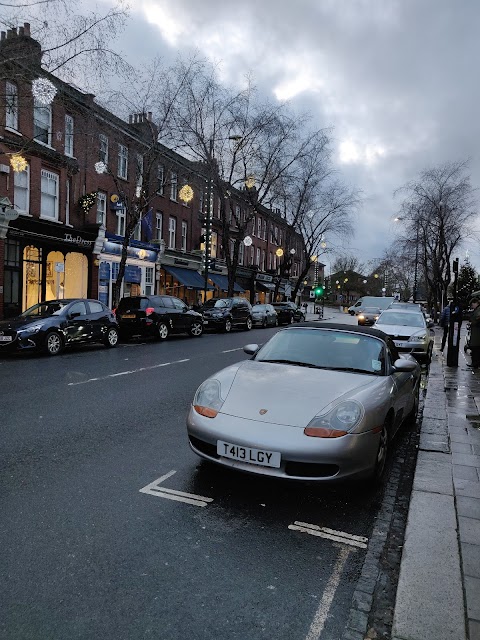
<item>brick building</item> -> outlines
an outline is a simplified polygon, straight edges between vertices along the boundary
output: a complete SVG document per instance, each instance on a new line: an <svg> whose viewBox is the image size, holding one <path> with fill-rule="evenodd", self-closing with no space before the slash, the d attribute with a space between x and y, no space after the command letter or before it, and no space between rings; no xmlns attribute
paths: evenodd
<svg viewBox="0 0 480 640"><path fill-rule="evenodd" d="M128 256L122 290L123 295L166 292L194 303L204 288L202 230L204 224L206 181L200 167L157 143L156 131L150 114L132 114L127 122L98 105L91 94L87 94L44 71L41 66L41 46L30 36L29 25L1 34L0 47L0 188L0 318L13 316L39 301L62 297L95 297L110 305L129 217L127 209L141 189L149 194L144 220L136 226L128 248ZM251 246L241 245L235 291L251 299L270 300L280 259L276 254L278 248L287 245L295 250L291 271L293 277L300 273L303 250L302 241L276 212L265 209L255 217L250 227ZM216 262L209 274L209 294L225 295L226 285L218 198L214 197L211 207L212 222L211 253ZM40 77L55 93L52 102L46 103L32 89L32 83ZM187 203L180 200L179 192L185 182L193 186L193 199ZM242 193L232 190L234 200L242 216ZM101 161L109 170L99 173L94 166ZM278 291L288 294L289 283L285 280ZM17 166L24 158L26 166Z"/></svg>

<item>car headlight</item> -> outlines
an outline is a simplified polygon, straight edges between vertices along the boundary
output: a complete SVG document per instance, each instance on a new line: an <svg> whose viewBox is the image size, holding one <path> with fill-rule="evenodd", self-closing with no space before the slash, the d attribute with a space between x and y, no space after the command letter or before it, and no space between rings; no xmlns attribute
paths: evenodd
<svg viewBox="0 0 480 640"><path fill-rule="evenodd" d="M42 329L43 327L43 323L37 323L24 328L19 330L18 333L36 333Z"/></svg>
<svg viewBox="0 0 480 640"><path fill-rule="evenodd" d="M413 334L413 335L409 337L408 342L423 342L425 341L427 337L426 333L422 331L421 333Z"/></svg>
<svg viewBox="0 0 480 640"><path fill-rule="evenodd" d="M358 319L362 320L365 319L365 318L363 314L359 314L358 317Z"/></svg>
<svg viewBox="0 0 480 640"><path fill-rule="evenodd" d="M356 401L350 400L340 403L325 414L318 415L313 418L304 430L305 435L313 437L330 438L335 438L343 436L352 430L362 419L364 415L364 410L363 405Z"/></svg>
<svg viewBox="0 0 480 640"><path fill-rule="evenodd" d="M223 404L224 400L221 395L221 385L219 381L215 379L208 379L198 388L193 401L193 406L196 412L206 417L213 418L217 415Z"/></svg>

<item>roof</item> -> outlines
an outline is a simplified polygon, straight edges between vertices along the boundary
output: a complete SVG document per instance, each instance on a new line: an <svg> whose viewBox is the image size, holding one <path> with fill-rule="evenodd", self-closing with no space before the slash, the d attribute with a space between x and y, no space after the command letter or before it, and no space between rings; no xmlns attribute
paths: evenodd
<svg viewBox="0 0 480 640"><path fill-rule="evenodd" d="M294 328L301 327L336 330L372 336L380 339L384 341L388 341L388 335L382 331L379 330L372 327L367 327L356 325L343 324L339 323L324 322L320 325L317 321L313 322L309 322L297 323L286 328L285 330L290 330Z"/></svg>

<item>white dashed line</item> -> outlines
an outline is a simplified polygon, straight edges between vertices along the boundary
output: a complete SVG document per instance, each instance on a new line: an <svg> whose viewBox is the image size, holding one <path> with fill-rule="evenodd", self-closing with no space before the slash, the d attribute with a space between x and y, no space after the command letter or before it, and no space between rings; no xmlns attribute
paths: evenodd
<svg viewBox="0 0 480 640"><path fill-rule="evenodd" d="M361 536L357 536L343 532L330 529L326 527L321 527L317 525L296 521L293 524L288 526L289 529L306 533L345 544L351 546L363 549L367 549L368 538Z"/></svg>
<svg viewBox="0 0 480 640"><path fill-rule="evenodd" d="M222 351L222 353L229 353L237 351L239 351L243 350L243 347L239 348L238 348L227 350Z"/></svg>
<svg viewBox="0 0 480 640"><path fill-rule="evenodd" d="M105 380L110 378L114 378L119 376L130 375L132 374L155 369L171 365L176 364L182 363L190 361L190 359L183 359L177 361L162 363L146 367L142 367L134 370L125 371L107 375L107 376L91 378L83 381L68 383L68 386L73 386L85 384L96 381Z"/></svg>
<svg viewBox="0 0 480 640"><path fill-rule="evenodd" d="M166 488L158 486L165 480L177 472L173 470L139 490L140 492L162 498L181 502L200 507L206 507L208 503L213 501L213 498L206 497L189 493Z"/></svg>

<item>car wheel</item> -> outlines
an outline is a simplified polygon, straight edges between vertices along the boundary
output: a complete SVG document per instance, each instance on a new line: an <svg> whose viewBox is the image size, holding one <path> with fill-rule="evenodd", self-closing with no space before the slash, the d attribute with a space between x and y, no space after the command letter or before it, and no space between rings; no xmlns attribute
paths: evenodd
<svg viewBox="0 0 480 640"><path fill-rule="evenodd" d="M264 319L261 326L263 327L261 328L267 328L268 322L267 323L267 318L264 318Z"/></svg>
<svg viewBox="0 0 480 640"><path fill-rule="evenodd" d="M413 427L416 423L419 409L419 398L420 392L419 385L418 383L414 398L414 403L412 409L408 415L406 419L406 424Z"/></svg>
<svg viewBox="0 0 480 640"><path fill-rule="evenodd" d="M167 339L169 332L168 326L164 322L160 322L157 326L157 338L162 341Z"/></svg>
<svg viewBox="0 0 480 640"><path fill-rule="evenodd" d="M111 348L117 346L119 338L119 334L118 330L114 327L110 327L107 332L104 342L105 346Z"/></svg>
<svg viewBox="0 0 480 640"><path fill-rule="evenodd" d="M287 323L292 324L294 323L294 318L293 314L290 318L289 322Z"/></svg>
<svg viewBox="0 0 480 640"><path fill-rule="evenodd" d="M62 351L64 346L64 342L62 336L58 333L54 331L50 331L47 335L45 341L45 348L46 352L49 356L53 356L58 355Z"/></svg>
<svg viewBox="0 0 480 640"><path fill-rule="evenodd" d="M275 320L274 326L277 327L278 327L279 324L278 319L277 317Z"/></svg>
<svg viewBox="0 0 480 640"><path fill-rule="evenodd" d="M246 322L245 326L245 330L249 331L250 330L252 329L252 319L249 317Z"/></svg>
<svg viewBox="0 0 480 640"><path fill-rule="evenodd" d="M231 332L232 328L232 324L231 320L227 318L225 322L224 328L224 332L228 333Z"/></svg>
<svg viewBox="0 0 480 640"><path fill-rule="evenodd" d="M192 323L190 328L189 331L190 336L194 337L198 337L202 336L203 332L203 325L200 321L196 321Z"/></svg>
<svg viewBox="0 0 480 640"><path fill-rule="evenodd" d="M428 366L431 363L432 357L433 348L433 344L432 342L427 352L426 359L425 361Z"/></svg>
<svg viewBox="0 0 480 640"><path fill-rule="evenodd" d="M355 314L355 312L353 311L349 311L349 314L352 316L356 315Z"/></svg>
<svg viewBox="0 0 480 640"><path fill-rule="evenodd" d="M373 484L377 484L381 482L385 471L389 445L389 420L387 419L384 424L380 433L380 438L375 460L375 464L373 474L371 480Z"/></svg>

